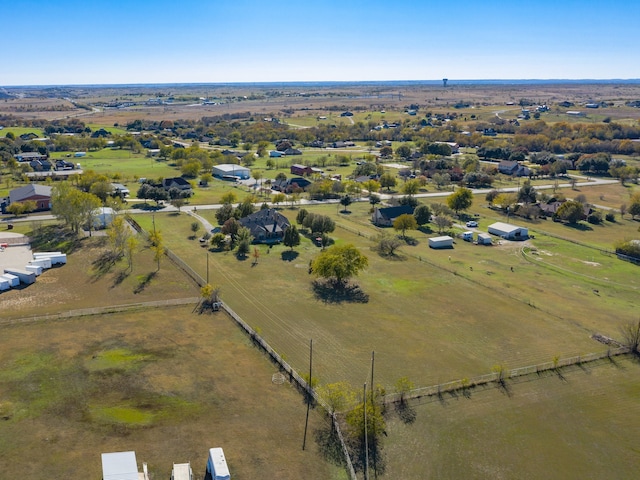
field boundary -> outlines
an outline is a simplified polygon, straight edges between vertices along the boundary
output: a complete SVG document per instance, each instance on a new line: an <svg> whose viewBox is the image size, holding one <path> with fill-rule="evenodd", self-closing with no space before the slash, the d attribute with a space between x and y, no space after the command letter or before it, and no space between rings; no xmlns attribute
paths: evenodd
<svg viewBox="0 0 640 480"><path fill-rule="evenodd" d="M386 405L398 403L413 399L418 399L423 397L440 396L444 393L459 391L465 391L474 387L494 383L502 384L510 379L534 374L538 375L545 372L556 371L564 367L583 364L630 353L629 348L623 346L615 348L610 348L605 351L570 357L562 359L558 358L551 362L511 369L499 367L490 373L467 379L460 379L440 384L414 389L403 394L399 393L386 394L381 401Z"/></svg>
<svg viewBox="0 0 640 480"><path fill-rule="evenodd" d="M9 325L36 322L41 322L51 320L58 320L72 318L110 313L117 313L151 307L176 306L181 305L197 304L200 300L196 297L190 297L186 298L162 300L107 306L72 310L56 314L35 315L27 317L23 317L14 319L0 320L0 325Z"/></svg>

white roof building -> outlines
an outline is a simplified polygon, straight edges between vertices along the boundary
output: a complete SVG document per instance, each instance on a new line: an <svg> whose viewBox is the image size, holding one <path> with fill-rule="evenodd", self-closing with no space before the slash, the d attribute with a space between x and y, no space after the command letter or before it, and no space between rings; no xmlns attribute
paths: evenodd
<svg viewBox="0 0 640 480"><path fill-rule="evenodd" d="M212 174L217 177L233 176L237 177L241 179L250 179L250 169L236 164L221 164L219 165L215 165L212 170Z"/></svg>
<svg viewBox="0 0 640 480"><path fill-rule="evenodd" d="M130 451L126 452L102 453L102 460L103 480L139 480L135 451Z"/></svg>
<svg viewBox="0 0 640 480"><path fill-rule="evenodd" d="M506 239L513 240L522 240L528 238L528 229L526 228L513 225L501 222L496 222L488 227L488 233L499 236Z"/></svg>

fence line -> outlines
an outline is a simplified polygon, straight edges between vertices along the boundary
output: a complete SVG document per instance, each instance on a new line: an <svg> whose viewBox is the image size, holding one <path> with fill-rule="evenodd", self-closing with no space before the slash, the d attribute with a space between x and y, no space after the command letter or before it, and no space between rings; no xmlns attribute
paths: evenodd
<svg viewBox="0 0 640 480"><path fill-rule="evenodd" d="M406 400L437 395L441 394L488 384L488 383L505 381L509 379L534 374L539 374L548 371L552 371L564 367L586 363L629 353L629 348L623 346L598 352L556 360L556 361L512 369L501 369L488 374L481 375L468 379L461 379L435 385L414 389L404 394L396 393L385 395L382 400L385 404L397 403L402 400Z"/></svg>
<svg viewBox="0 0 640 480"><path fill-rule="evenodd" d="M302 391L306 393L313 401L321 406L331 418L332 426L335 430L340 441L346 464L351 480L357 480L354 468L335 413L331 408L317 393L306 380L277 353L264 339L224 302L220 302L221 307L251 339L256 345L269 355L273 362L277 364L279 368L289 375L289 381L294 384ZM167 248L165 248L165 254L177 267L181 269L201 287L205 285L206 281L185 262L177 255ZM128 220L136 231L146 236L149 236L136 221L130 218Z"/></svg>
<svg viewBox="0 0 640 480"><path fill-rule="evenodd" d="M162 300L110 306L81 309L77 309L55 314L36 315L32 316L13 319L0 320L0 325L8 325L22 323L37 322L51 320L56 320L109 313L116 313L150 307L172 306L194 304L196 304L201 300L196 297Z"/></svg>

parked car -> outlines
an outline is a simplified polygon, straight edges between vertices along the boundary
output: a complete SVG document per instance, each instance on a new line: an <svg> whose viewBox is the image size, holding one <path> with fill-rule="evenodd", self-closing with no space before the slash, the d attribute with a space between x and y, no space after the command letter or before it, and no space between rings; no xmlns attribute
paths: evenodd
<svg viewBox="0 0 640 480"><path fill-rule="evenodd" d="M470 228L474 227L478 227L478 222L476 221L470 221L466 222L466 227Z"/></svg>

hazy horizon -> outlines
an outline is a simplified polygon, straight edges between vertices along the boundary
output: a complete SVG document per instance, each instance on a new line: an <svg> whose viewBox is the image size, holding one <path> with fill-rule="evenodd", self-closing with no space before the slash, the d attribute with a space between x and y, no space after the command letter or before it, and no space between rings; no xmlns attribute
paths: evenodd
<svg viewBox="0 0 640 480"><path fill-rule="evenodd" d="M455 2L398 0L392 3L380 0L322 1L312 3L284 0L265 2L254 0L187 0L177 3L166 0L112 1L99 3L74 0L25 0L16 8L6 11L4 54L6 67L0 73L0 86L37 86L176 84L233 84L244 83L438 81L445 77L457 81L516 81L520 79L599 81L640 79L636 20L640 15L640 2L583 0L520 2L501 0L489 3L464 0Z"/></svg>

